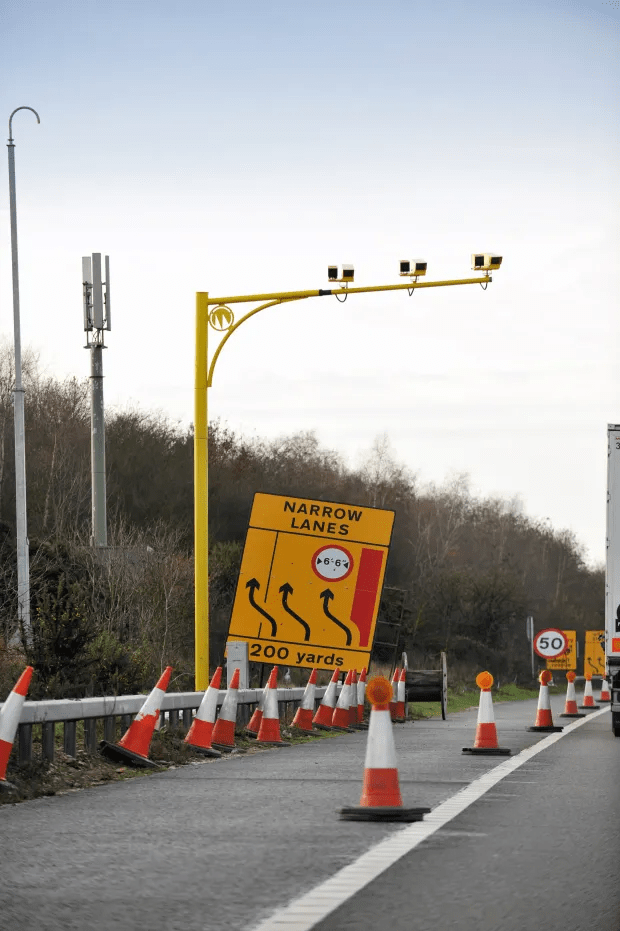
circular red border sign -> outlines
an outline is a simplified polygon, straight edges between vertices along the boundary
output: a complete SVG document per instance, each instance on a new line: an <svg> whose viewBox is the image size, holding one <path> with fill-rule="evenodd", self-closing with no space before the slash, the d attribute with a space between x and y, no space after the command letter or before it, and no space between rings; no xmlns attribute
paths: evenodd
<svg viewBox="0 0 620 931"><path fill-rule="evenodd" d="M318 577L324 581L333 582L338 582L347 578L353 570L354 565L354 561L350 552L338 543L334 542L326 545L317 550L313 555L311 561L311 565L314 572ZM321 553L330 549L336 549L345 554L349 562L349 567L345 574L335 578L321 574L316 567L316 561Z"/></svg>
<svg viewBox="0 0 620 931"><path fill-rule="evenodd" d="M533 648L537 655L544 659L555 659L566 653L569 647L569 642L567 637L562 630L555 628L549 628L540 631L534 636L533 643ZM563 647L554 652L550 652L544 653L539 650L537 646L539 639L546 637L552 642L557 636L562 640Z"/></svg>

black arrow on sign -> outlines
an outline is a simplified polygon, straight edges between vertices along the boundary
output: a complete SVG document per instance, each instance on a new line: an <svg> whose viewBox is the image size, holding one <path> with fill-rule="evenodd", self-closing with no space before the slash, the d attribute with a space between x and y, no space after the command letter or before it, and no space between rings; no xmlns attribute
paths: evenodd
<svg viewBox="0 0 620 931"><path fill-rule="evenodd" d="M284 583L279 590L282 594L282 603L284 610L302 625L305 631L304 641L309 642L311 631L309 625L288 606L288 596L294 592L293 587L288 583Z"/></svg>
<svg viewBox="0 0 620 931"><path fill-rule="evenodd" d="M345 631L347 637L346 644L348 646L352 643L352 634L348 627L330 613L328 606L330 600L334 597L334 593L327 588L319 595L323 600L323 608L325 615L343 630Z"/></svg>
<svg viewBox="0 0 620 931"><path fill-rule="evenodd" d="M260 584L256 578L251 578L246 584L246 586L249 590L249 601L253 608L266 618L271 623L271 636L275 637L277 633L277 625L275 620L255 602L254 595L255 590L260 589Z"/></svg>

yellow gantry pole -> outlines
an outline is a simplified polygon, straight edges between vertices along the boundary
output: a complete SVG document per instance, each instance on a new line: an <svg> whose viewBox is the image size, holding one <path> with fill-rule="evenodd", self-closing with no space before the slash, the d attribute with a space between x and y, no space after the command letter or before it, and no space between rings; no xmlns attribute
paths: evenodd
<svg viewBox="0 0 620 931"><path fill-rule="evenodd" d="M208 401L207 382L208 360L208 293L196 293L195 419L194 428L194 529L195 551L195 689L201 691L206 690L209 682L209 616L208 567Z"/></svg>
<svg viewBox="0 0 620 931"><path fill-rule="evenodd" d="M194 528L195 550L195 687L197 691L205 691L209 683L209 627L208 540L208 389L211 385L214 366L220 351L230 335L247 319L269 306L320 296L417 289L446 286L490 283L491 275L482 277L390 285L325 289L210 298L208 292L196 292L196 328L194 446ZM208 359L209 308L219 305L261 301L266 303L252 310L233 325L232 314L228 331L217 347L210 367Z"/></svg>

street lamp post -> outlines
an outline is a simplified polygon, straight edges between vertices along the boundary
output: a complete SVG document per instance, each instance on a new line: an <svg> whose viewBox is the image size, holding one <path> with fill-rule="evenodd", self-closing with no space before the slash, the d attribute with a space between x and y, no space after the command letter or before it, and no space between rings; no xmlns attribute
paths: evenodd
<svg viewBox="0 0 620 931"><path fill-rule="evenodd" d="M416 289L473 284L480 284L485 290L491 280L489 271L499 267L502 259L480 254L475 257L474 268L486 272L484 277L437 281L418 281L415 269L409 272L409 262L406 273L413 279L405 284L353 287L348 286L353 274L351 266L342 266L349 271L336 281L343 283L340 288L258 294L212 298L208 292L196 292L195 414L194 435L194 527L195 549L195 689L206 690L209 680L208 527L208 390L212 383L214 368L223 346L240 325L259 312L271 306L316 297L388 291L408 290L410 294ZM235 322L233 312L228 305L253 302L260 304ZM224 334L217 346L210 362L208 356L208 337L209 327Z"/></svg>
<svg viewBox="0 0 620 931"><path fill-rule="evenodd" d="M29 110L34 113L39 124L40 120L38 113L32 107L18 107L10 114L8 149L10 216L12 263L15 375L14 403L15 461L16 496L17 573L18 581L18 616L24 644L29 645L31 638L30 608L29 559L29 546L27 532L25 441L24 390L22 380L19 287L18 262L14 144L12 134L12 118L20 110Z"/></svg>

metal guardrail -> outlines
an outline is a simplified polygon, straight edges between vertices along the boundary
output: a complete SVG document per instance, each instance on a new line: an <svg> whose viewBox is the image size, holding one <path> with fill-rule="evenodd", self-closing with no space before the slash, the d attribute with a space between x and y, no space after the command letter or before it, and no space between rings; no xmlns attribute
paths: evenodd
<svg viewBox="0 0 620 931"><path fill-rule="evenodd" d="M58 723L63 723L63 749L65 754L75 757L77 746L77 722L82 721L84 725L84 749L94 753L97 749L97 721L103 720L103 739L115 743L117 723L119 719L122 727L127 728L146 700L147 695L132 695L87 698L72 700L25 701L22 708L16 744L18 762L24 762L32 760L32 725L42 725L42 757L53 761L55 748L55 728ZM200 705L205 692L173 693L164 694L160 714L160 722L162 726L167 719L170 726L175 727L181 724L187 731L191 725L193 715ZM299 707L305 688L277 688L277 696L280 715L285 714L288 706ZM238 692L238 705L242 707L242 717L249 719L249 710L259 703L262 689L245 689ZM324 695L326 686L316 688L315 697L318 702ZM219 690L217 705L221 706L227 690Z"/></svg>

